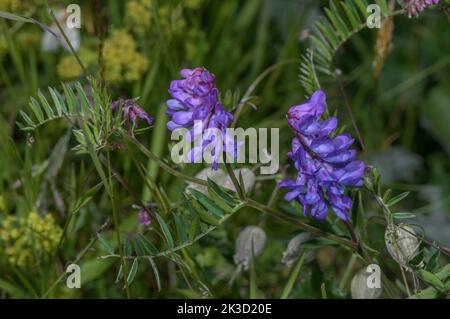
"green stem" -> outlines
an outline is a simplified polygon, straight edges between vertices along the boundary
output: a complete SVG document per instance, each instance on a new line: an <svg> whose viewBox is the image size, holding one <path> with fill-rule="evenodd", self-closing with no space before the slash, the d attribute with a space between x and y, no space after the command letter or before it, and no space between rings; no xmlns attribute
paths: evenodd
<svg viewBox="0 0 450 319"><path fill-rule="evenodd" d="M341 281L340 280L339 288L338 288L341 293L345 291L344 290L346 287L352 273L353 268L357 259L357 254L352 254L350 259L348 263L344 274Z"/></svg>
<svg viewBox="0 0 450 319"><path fill-rule="evenodd" d="M118 243L118 248L122 267L124 274L123 278L126 294L128 299L132 298L131 297L130 291L127 278L128 276L127 265L123 253L123 249L121 241L120 230L120 226L118 220L116 209L112 178L113 178L112 173L112 168L110 159L110 155L109 150L106 155L107 159L109 187L110 189L110 198L112 206L113 219L117 243Z"/></svg>
<svg viewBox="0 0 450 319"><path fill-rule="evenodd" d="M140 259L160 257L165 256L169 256L174 253L192 245L201 239L206 236L227 220L245 206L243 202L241 204L235 207L232 212L224 217L220 220L218 225L213 226L209 226L206 231L198 235L191 240L182 243L175 247L158 253L154 255L130 256L126 256L125 259ZM103 259L112 258L120 258L120 255L114 254L106 255L99 257Z"/></svg>
<svg viewBox="0 0 450 319"><path fill-rule="evenodd" d="M182 178L187 181L196 183L201 185L206 186L208 185L206 181L198 179L197 178L182 174L160 159L135 138L131 136L127 135L124 135L125 139L126 138L131 142L138 147L141 152L149 158L157 163L161 168L165 170L169 173L175 176Z"/></svg>
<svg viewBox="0 0 450 319"><path fill-rule="evenodd" d="M46 2L46 6L49 13L49 14L56 25L61 34L68 45L71 52L75 58L82 69L84 74L87 74L87 71L78 55L72 45L66 34L60 24L53 12L53 11L48 5L47 0Z"/></svg>
<svg viewBox="0 0 450 319"><path fill-rule="evenodd" d="M280 67L286 64L298 63L298 59L291 59L289 60L281 61L269 67L260 74L252 83L247 90L239 102L236 110L233 117L234 117L231 127L235 127L236 126L241 113L248 100L251 96L254 91L261 81L271 73L276 70Z"/></svg>
<svg viewBox="0 0 450 319"><path fill-rule="evenodd" d="M83 249L74 261L69 264L78 264L81 259L87 254L96 242L97 240L97 236L93 236L86 247ZM66 272L62 272L62 273L52 284L47 291L43 294L41 298L46 298L54 289L66 276ZM98 234L102 232L104 227L106 227L106 223L105 223L98 232Z"/></svg>
<svg viewBox="0 0 450 319"><path fill-rule="evenodd" d="M251 199L246 199L247 206L254 208L262 212L265 212L274 217L280 220L296 226L301 229L311 233L311 234L331 240L351 249L356 252L358 247L356 243L353 242L333 234L324 231L308 224L304 223L297 219L289 216L278 211L270 207L268 207L258 202Z"/></svg>
<svg viewBox="0 0 450 319"><path fill-rule="evenodd" d="M349 248L356 252L358 251L358 245L351 241L333 234L327 232L308 224L304 223L297 219L289 216L254 200L247 198L245 201L246 206L254 208L262 212L265 212L274 217L280 220L296 226L299 228L309 232L314 235L325 238L343 245L344 246ZM134 144L148 157L158 163L158 165L169 173L190 182L205 186L208 186L207 181L186 175L174 169L160 159L149 150L135 138L131 136L125 135L128 140Z"/></svg>
<svg viewBox="0 0 450 319"><path fill-rule="evenodd" d="M304 261L305 256L305 252L303 252L299 258L293 270L292 271L287 283L281 295L280 299L286 299L290 296L289 295L292 290L297 279Z"/></svg>
<svg viewBox="0 0 450 319"><path fill-rule="evenodd" d="M238 194L239 199L244 200L245 198L245 190L243 190L241 185L239 183L230 164L229 163L225 163L225 166L228 174Z"/></svg>

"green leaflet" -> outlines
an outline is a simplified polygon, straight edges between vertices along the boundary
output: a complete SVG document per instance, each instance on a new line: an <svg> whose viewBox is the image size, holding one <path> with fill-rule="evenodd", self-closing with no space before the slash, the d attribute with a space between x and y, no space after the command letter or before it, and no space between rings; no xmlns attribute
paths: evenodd
<svg viewBox="0 0 450 319"><path fill-rule="evenodd" d="M338 49L355 34L366 27L366 19L372 13L367 11L368 3L366 0L359 0L357 1L349 0L340 1L338 6L336 1L330 1L329 7L324 9L325 17L316 22L313 34L310 36L311 46L307 53L302 55L300 69L300 81L309 96L320 87L318 79L318 74L326 76L333 76L334 72L331 62ZM390 12L387 0L376 0L376 4L380 7L384 19L398 13Z"/></svg>
<svg viewBox="0 0 450 319"><path fill-rule="evenodd" d="M216 226L219 225L219 220L217 217L210 213L202 206L200 204L194 197L191 201L191 204L194 210L198 215L202 221L210 225Z"/></svg>
<svg viewBox="0 0 450 319"><path fill-rule="evenodd" d="M109 254L114 254L114 250L110 243L99 233L97 233L97 236L101 245L102 245Z"/></svg>
<svg viewBox="0 0 450 319"><path fill-rule="evenodd" d="M155 213L156 216L159 224L169 247L172 248L174 247L174 241L168 226L162 217L157 213Z"/></svg>
<svg viewBox="0 0 450 319"><path fill-rule="evenodd" d="M137 234L136 241L137 242L139 242L139 244L141 247L145 252L146 253L150 255L155 255L158 253L158 249L143 235L141 234Z"/></svg>
<svg viewBox="0 0 450 319"><path fill-rule="evenodd" d="M139 263L137 258L136 257L133 261L133 263L129 272L127 279L128 284L131 284L133 281L137 272Z"/></svg>
<svg viewBox="0 0 450 319"><path fill-rule="evenodd" d="M194 189L189 190L192 196L205 208L209 214L214 216L217 220L223 217L223 212L221 208L205 195L202 193Z"/></svg>

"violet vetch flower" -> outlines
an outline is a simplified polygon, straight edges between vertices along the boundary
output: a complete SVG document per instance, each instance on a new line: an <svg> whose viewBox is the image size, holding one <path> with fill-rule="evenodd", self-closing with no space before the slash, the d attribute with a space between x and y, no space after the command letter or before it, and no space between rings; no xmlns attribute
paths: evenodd
<svg viewBox="0 0 450 319"><path fill-rule="evenodd" d="M138 221L140 225L146 226L150 225L152 221L150 216L146 210L145 209L141 209L138 213Z"/></svg>
<svg viewBox="0 0 450 319"><path fill-rule="evenodd" d="M356 160L356 150L349 149L355 140L348 134L333 135L337 127L337 120L334 116L324 120L320 119L326 108L325 100L326 96L323 91L317 90L306 103L291 107L288 112L288 123L295 132L295 137L292 141L292 151L287 154L293 161L298 174L296 180L285 180L279 183L279 187L291 190L285 195L285 199L289 201L297 199L304 208L304 213L320 221L326 218L329 205L341 220L347 221L352 204L352 199L344 194L347 187L362 187L365 167L363 162Z"/></svg>
<svg viewBox="0 0 450 319"><path fill-rule="evenodd" d="M120 104L122 108L122 114L124 119L126 123L132 123L133 127L137 127L137 120L138 118L146 121L148 125L153 125L154 118L148 115L137 103L135 99L127 99L123 100L121 99L115 101L111 103L111 109L114 110L118 109Z"/></svg>
<svg viewBox="0 0 450 319"><path fill-rule="evenodd" d="M201 145L191 150L190 161L194 161L202 155L206 147L212 143L217 142L223 144L214 146L212 151L214 158L213 165L213 169L217 170L218 166L217 160L222 154L222 152L215 152L217 146L227 153L233 143L226 138L225 130L229 124L234 119L232 115L224 109L219 99L220 92L215 86L215 76L207 70L203 68L197 68L193 69L184 69L179 73L184 78L180 80L173 80L170 85L169 92L172 98L167 101L168 111L165 113L172 118L167 124L167 128L171 131L181 128L189 129L189 133L186 137L190 142L202 136ZM209 129L218 129L222 134L220 141L213 133L205 136L202 134Z"/></svg>
<svg viewBox="0 0 450 319"><path fill-rule="evenodd" d="M418 16L419 13L423 11L428 7L432 5L440 4L440 0L403 0L404 9L405 9L408 14L409 17L414 16L414 17Z"/></svg>

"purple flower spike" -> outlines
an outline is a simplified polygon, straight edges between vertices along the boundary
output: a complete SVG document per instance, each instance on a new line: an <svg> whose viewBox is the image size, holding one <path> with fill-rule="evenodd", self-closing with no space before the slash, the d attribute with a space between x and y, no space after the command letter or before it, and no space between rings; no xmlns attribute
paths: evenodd
<svg viewBox="0 0 450 319"><path fill-rule="evenodd" d="M111 103L111 109L114 110L118 109L119 105L123 106L122 107L122 111L123 117L126 123L132 123L133 127L138 127L137 122L138 118L146 121L149 126L153 125L154 118L150 116L137 104L135 99L128 99L124 100L120 99L115 101Z"/></svg>
<svg viewBox="0 0 450 319"><path fill-rule="evenodd" d="M185 137L192 142L200 136L202 137L201 146L191 151L190 161L195 162L202 154L206 147L212 143L221 141L221 145L213 145L216 147L220 146L224 152L228 152L230 148L229 142L226 138L225 130L233 120L233 116L224 109L219 99L220 92L215 86L215 76L207 70L203 68L197 68L193 69L182 69L180 75L184 78L180 80L173 80L170 85L169 92L172 98L166 102L168 109L166 114L172 118L167 124L167 128L171 131L181 128L189 129L189 135ZM219 140L213 135L203 134L207 129L217 129L222 133L223 141ZM216 151L212 165L215 170L218 168L218 160L222 153Z"/></svg>
<svg viewBox="0 0 450 319"><path fill-rule="evenodd" d="M294 131L296 136L292 142L292 151L287 154L293 161L298 174L296 180L285 180L279 183L279 188L286 188L290 191L285 195L285 199L289 201L297 199L304 208L304 214L312 217L320 221L324 220L327 216L329 206L340 219L346 222L349 218L349 212L352 206L352 199L345 195L345 187L362 187L365 167L363 162L356 160L356 150L349 149L355 140L348 134L333 135L337 127L337 120L334 116L324 120L320 119L326 108L326 96L323 91L317 90L308 101L303 104L291 107L288 113L288 123Z"/></svg>
<svg viewBox="0 0 450 319"><path fill-rule="evenodd" d="M408 14L409 17L415 16L414 17L418 16L419 13L423 11L428 7L432 5L440 4L440 0L403 0L403 5L405 10Z"/></svg>

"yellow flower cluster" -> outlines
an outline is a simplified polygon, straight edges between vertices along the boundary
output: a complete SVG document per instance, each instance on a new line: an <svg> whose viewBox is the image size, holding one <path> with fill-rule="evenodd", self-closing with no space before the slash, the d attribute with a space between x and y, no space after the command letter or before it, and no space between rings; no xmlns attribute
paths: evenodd
<svg viewBox="0 0 450 319"><path fill-rule="evenodd" d="M124 30L114 30L112 34L105 42L103 54L105 66L105 80L117 83L134 81L138 80L141 76L148 68L149 63L146 57L137 51L136 43L130 34L129 34Z"/></svg>
<svg viewBox="0 0 450 319"><path fill-rule="evenodd" d="M176 36L185 33L187 24L185 19L184 19L182 7L178 6L174 8L167 6L162 6L158 8L158 12L162 31L166 34L166 36L170 37L174 35Z"/></svg>
<svg viewBox="0 0 450 319"><path fill-rule="evenodd" d="M57 66L57 73L60 78L64 80L72 80L77 78L83 75L83 71L81 67L76 59L73 55L67 55L62 58L59 62ZM97 56L96 53L89 49L82 47L78 54L84 66L88 68L95 64L97 60Z"/></svg>
<svg viewBox="0 0 450 319"><path fill-rule="evenodd" d="M141 36L145 34L146 31L150 30L152 23L154 23L154 18L152 12L152 7L151 0L134 0L127 3L126 7L125 24L128 29ZM168 5L162 5L158 7L158 16L162 30L167 37L169 37L182 34L185 30L186 26L186 22L183 15L183 8L180 4L174 8ZM195 9L202 4L203 0L190 0L185 3L187 8Z"/></svg>
<svg viewBox="0 0 450 319"><path fill-rule="evenodd" d="M142 35L149 29L151 25L152 9L151 4L151 0L135 0L127 2L126 7L125 23L127 27L128 27L133 31L140 35Z"/></svg>
<svg viewBox="0 0 450 319"><path fill-rule="evenodd" d="M22 267L32 265L41 257L53 251L56 247L60 239L62 232L61 228L56 224L51 214L47 214L43 217L40 217L37 212L32 211L26 218L19 218L15 216L7 216L3 221L0 227L0 239L1 251L5 253L8 260L13 266Z"/></svg>

